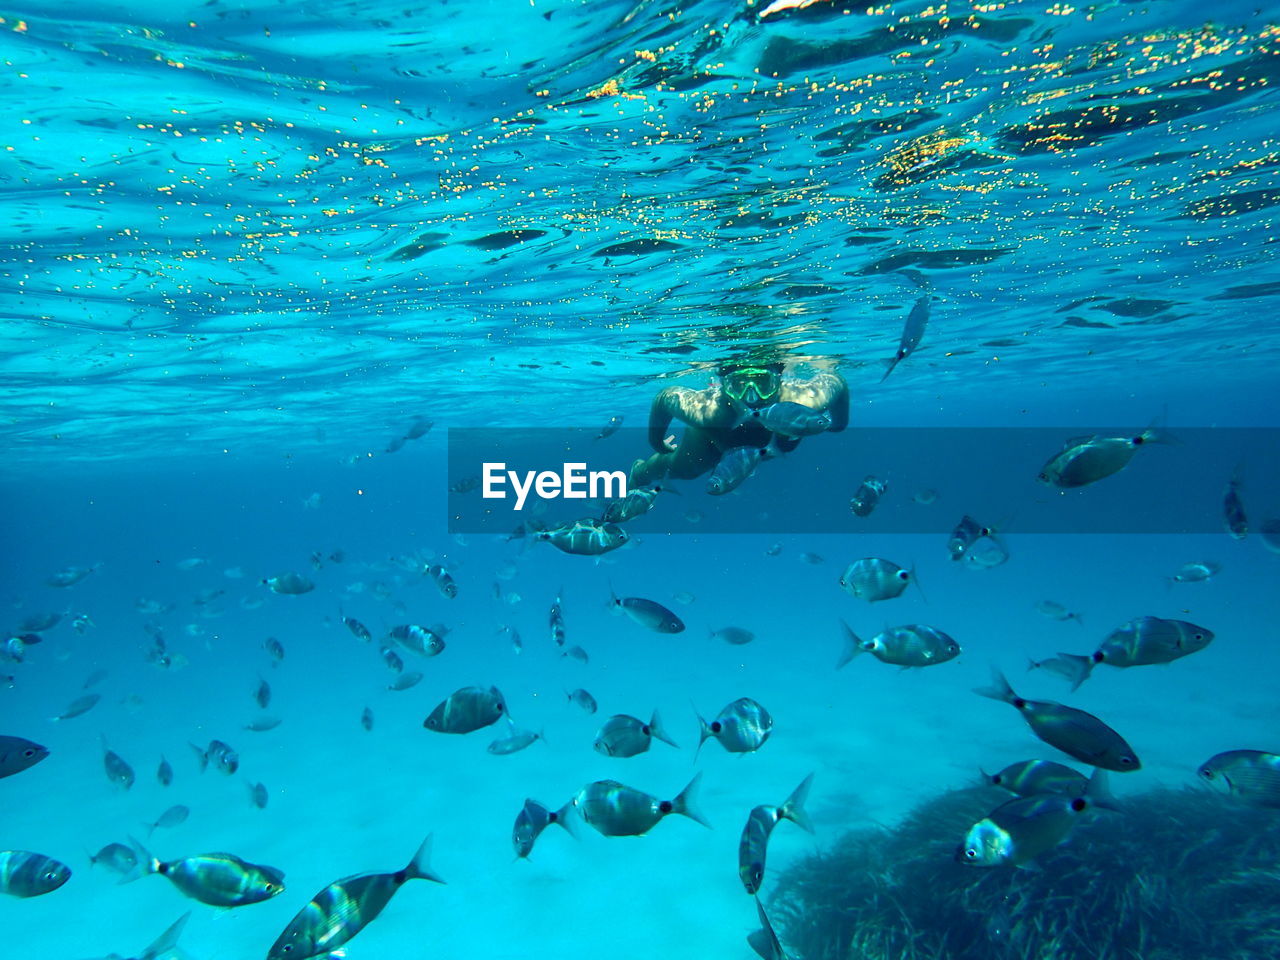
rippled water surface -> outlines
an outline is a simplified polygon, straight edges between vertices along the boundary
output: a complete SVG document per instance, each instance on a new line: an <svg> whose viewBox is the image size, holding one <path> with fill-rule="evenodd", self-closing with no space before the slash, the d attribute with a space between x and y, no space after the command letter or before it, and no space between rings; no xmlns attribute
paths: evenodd
<svg viewBox="0 0 1280 960"><path fill-rule="evenodd" d="M726 356L765 344L791 357L838 358L854 385L907 419L940 396L957 405L1018 392L1005 413L1058 398L1156 396L1188 415L1215 391L1256 409L1280 353L1274 244L1280 27L1257 3L799 3L694 2L179 3L9 5L0 24L5 111L0 193L4 246L0 402L13 459L31 464L200 450L346 445L422 406L448 423L525 423L563 415L568 399L586 419L647 402L652 380L708 369ZM879 393L880 366L922 287L937 297L927 347Z"/></svg>

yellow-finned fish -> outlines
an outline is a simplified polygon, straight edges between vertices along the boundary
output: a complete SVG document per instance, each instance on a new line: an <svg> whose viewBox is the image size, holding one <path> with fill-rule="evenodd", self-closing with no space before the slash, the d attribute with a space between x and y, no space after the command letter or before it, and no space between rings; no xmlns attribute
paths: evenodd
<svg viewBox="0 0 1280 960"><path fill-rule="evenodd" d="M432 838L428 835L406 868L390 873L362 874L339 880L326 886L295 916L270 949L267 960L305 960L335 951L354 937L380 914L397 891L410 880L421 879L444 883L431 869L429 859Z"/></svg>
<svg viewBox="0 0 1280 960"><path fill-rule="evenodd" d="M1030 700L1017 696L999 669L993 669L993 686L974 689L980 695L1008 703L1020 712L1038 738L1084 763L1110 770L1123 772L1136 771L1141 767L1138 757L1122 736L1098 718L1084 711L1055 702Z"/></svg>

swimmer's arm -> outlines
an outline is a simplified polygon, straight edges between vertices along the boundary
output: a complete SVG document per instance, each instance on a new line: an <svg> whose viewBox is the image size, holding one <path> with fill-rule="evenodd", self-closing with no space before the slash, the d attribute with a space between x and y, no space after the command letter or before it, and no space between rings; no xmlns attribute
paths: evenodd
<svg viewBox="0 0 1280 960"><path fill-rule="evenodd" d="M648 431L648 437L651 447L658 452L670 452L675 449L666 442L667 431L672 419L678 419L690 426L699 427L720 427L731 425L732 413L716 388L711 386L701 392L682 387L674 386L665 388L656 395L651 406Z"/></svg>
<svg viewBox="0 0 1280 960"><path fill-rule="evenodd" d="M838 432L847 428L849 415L849 400L847 383L839 374L823 372L805 380L784 379L780 399L798 403L811 408L827 412L831 417L832 423L827 432Z"/></svg>

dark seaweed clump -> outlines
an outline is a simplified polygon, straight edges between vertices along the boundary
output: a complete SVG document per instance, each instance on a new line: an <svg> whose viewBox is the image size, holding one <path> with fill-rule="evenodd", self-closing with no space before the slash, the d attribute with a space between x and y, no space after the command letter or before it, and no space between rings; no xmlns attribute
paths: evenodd
<svg viewBox="0 0 1280 960"><path fill-rule="evenodd" d="M803 960L1205 960L1274 960L1280 956L1280 813L1252 808L1202 790L1159 790L1123 800L1123 812L1101 812L1087 817L1061 847L1039 859L1039 870L970 868L952 860L967 828L1008 797L985 787L951 792L922 804L895 828L861 828L845 835L829 850L804 859L782 874L769 910L789 951Z"/></svg>

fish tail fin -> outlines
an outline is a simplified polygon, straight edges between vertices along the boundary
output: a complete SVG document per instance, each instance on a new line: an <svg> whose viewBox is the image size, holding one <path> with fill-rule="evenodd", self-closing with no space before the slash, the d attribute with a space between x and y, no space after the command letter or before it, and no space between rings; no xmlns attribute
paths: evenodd
<svg viewBox="0 0 1280 960"><path fill-rule="evenodd" d="M710 824L696 807L698 789L702 773L698 773L671 803L671 813L685 816L709 828Z"/></svg>
<svg viewBox="0 0 1280 960"><path fill-rule="evenodd" d="M679 749L679 745L672 739L663 726L658 710L654 709L649 725L651 736L676 748Z"/></svg>
<svg viewBox="0 0 1280 960"><path fill-rule="evenodd" d="M143 844L131 835L128 835L129 844L135 855L137 860L136 868L121 879L120 884L130 883L142 877L159 872L161 864Z"/></svg>
<svg viewBox="0 0 1280 960"><path fill-rule="evenodd" d="M840 622L843 629L844 643L841 653L836 662L835 669L839 670L862 652L861 640L842 619Z"/></svg>
<svg viewBox="0 0 1280 960"><path fill-rule="evenodd" d="M779 811L779 818L787 819L796 824L807 832L814 833L814 826L809 816L805 810L804 805L815 775L811 773L802 781L782 805Z"/></svg>
<svg viewBox="0 0 1280 960"><path fill-rule="evenodd" d="M555 811L555 819L553 822L560 826L575 839L580 839L579 835L573 821L573 815L577 809L576 805L573 799L569 799L559 810Z"/></svg>
<svg viewBox="0 0 1280 960"><path fill-rule="evenodd" d="M429 834L423 841L412 859L403 872L406 879L422 879L444 884L446 881L433 871L429 863L433 836Z"/></svg>
<svg viewBox="0 0 1280 960"><path fill-rule="evenodd" d="M200 770L202 773L207 770L209 761L208 755L206 750L194 744L189 742L189 745L196 755L200 765Z"/></svg>
<svg viewBox="0 0 1280 960"><path fill-rule="evenodd" d="M979 776L977 785L986 786L994 786L994 776L988 773L981 766L979 769Z"/></svg>
<svg viewBox="0 0 1280 960"><path fill-rule="evenodd" d="M1089 780L1084 793L1084 798L1093 806L1111 811L1118 812L1122 809L1109 788L1109 779L1105 770L1101 768L1096 768Z"/></svg>
<svg viewBox="0 0 1280 960"><path fill-rule="evenodd" d="M980 695L1010 703L1018 698L1003 673L997 667L992 666L992 682L991 686L974 688L974 692Z"/></svg>
<svg viewBox="0 0 1280 960"><path fill-rule="evenodd" d="M714 737L714 734L705 720L695 709L695 714L699 724L699 743L695 753L694 760L695 764L702 747L707 739Z"/></svg>
<svg viewBox="0 0 1280 960"><path fill-rule="evenodd" d="M1167 429L1168 412L1166 407L1159 415L1152 419L1148 425L1139 436L1143 443L1153 443L1169 445L1182 445L1181 439Z"/></svg>
<svg viewBox="0 0 1280 960"><path fill-rule="evenodd" d="M153 960L176 949L178 938L192 913L188 912L181 917L161 934L156 940L143 951L140 960Z"/></svg>
<svg viewBox="0 0 1280 960"><path fill-rule="evenodd" d="M888 359L881 361L886 365L886 369L881 379L881 383L885 382L896 366L899 362L901 358L895 356L894 358Z"/></svg>
<svg viewBox="0 0 1280 960"><path fill-rule="evenodd" d="M920 582L918 576L916 569L916 565L913 559L909 572L912 584L914 585L926 604L929 602Z"/></svg>
<svg viewBox="0 0 1280 960"><path fill-rule="evenodd" d="M1087 656L1069 654L1060 652L1059 657L1064 667L1069 669L1068 677L1072 684L1072 691L1076 690L1091 674L1095 664L1091 658Z"/></svg>

